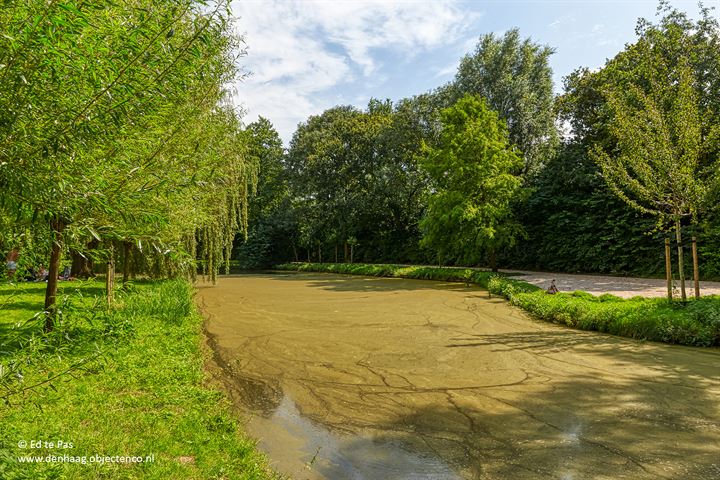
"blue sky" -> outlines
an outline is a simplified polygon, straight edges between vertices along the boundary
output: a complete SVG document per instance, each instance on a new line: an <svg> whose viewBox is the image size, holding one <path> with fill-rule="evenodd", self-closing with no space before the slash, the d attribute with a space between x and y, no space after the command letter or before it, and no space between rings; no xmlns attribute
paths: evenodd
<svg viewBox="0 0 720 480"><path fill-rule="evenodd" d="M473 51L479 37L488 32L499 34L517 26L522 36L552 47L557 51L551 58L556 92L562 91L562 77L582 66L597 68L635 39L634 28L639 17L655 19L658 2L637 0L625 1L494 1L338 0L334 1L286 0L235 0L232 5L237 30L245 36L249 54L240 61L252 75L235 85L235 101L246 110L245 121L251 122L261 115L271 120L287 145L298 123L335 105L348 104L364 107L371 97L396 100L430 90L451 80L462 56ZM697 18L697 2L674 0L671 4ZM720 0L705 0L704 5L720 10Z"/></svg>

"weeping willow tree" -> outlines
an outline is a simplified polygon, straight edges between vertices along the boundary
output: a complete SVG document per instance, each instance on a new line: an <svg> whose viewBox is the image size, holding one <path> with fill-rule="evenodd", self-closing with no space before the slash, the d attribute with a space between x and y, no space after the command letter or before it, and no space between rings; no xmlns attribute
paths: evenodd
<svg viewBox="0 0 720 480"><path fill-rule="evenodd" d="M85 255L99 255L87 246L133 245L135 252L156 267L155 274L195 273L195 258L202 257L205 270L213 279L220 265L227 264L233 236L247 224L247 192L252 188L253 166L244 161L238 116L225 102L227 95L223 87L242 74L236 59L242 54L242 39L234 35L229 18L229 1L206 2L193 0L113 2L68 1L62 2L20 2L0 8L0 187L0 217L8 222L1 239L5 250L22 246L27 254L30 242L18 240L18 231L36 231L34 245L44 245L49 258L49 279L46 294L46 331L53 328L57 279L63 253L69 248ZM107 247L106 257L117 249Z"/></svg>

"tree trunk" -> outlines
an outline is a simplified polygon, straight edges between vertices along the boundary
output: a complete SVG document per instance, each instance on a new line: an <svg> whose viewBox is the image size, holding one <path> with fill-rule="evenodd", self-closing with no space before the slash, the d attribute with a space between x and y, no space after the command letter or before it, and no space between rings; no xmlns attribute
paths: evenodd
<svg viewBox="0 0 720 480"><path fill-rule="evenodd" d="M311 259L310 250L311 249L307 248L307 262L310 263L311 263Z"/></svg>
<svg viewBox="0 0 720 480"><path fill-rule="evenodd" d="M489 259L488 257L490 267L492 272L498 272L496 253L496 251L494 247L489 249L489 254Z"/></svg>
<svg viewBox="0 0 720 480"><path fill-rule="evenodd" d="M294 259L295 262L299 262L299 258L296 246L293 243L292 247Z"/></svg>
<svg viewBox="0 0 720 480"><path fill-rule="evenodd" d="M124 286L129 279L130 265L130 261L131 249L132 245L131 242L125 241L123 245L124 245L123 259L123 275L122 282Z"/></svg>
<svg viewBox="0 0 720 480"><path fill-rule="evenodd" d="M109 252L109 257L107 263L106 289L107 301L108 305L112 305L114 298L114 279L115 275L114 254L114 250L111 244Z"/></svg>
<svg viewBox="0 0 720 480"><path fill-rule="evenodd" d="M673 299L672 282L671 252L670 239L665 237L665 263L666 271L667 293L668 301L672 302Z"/></svg>
<svg viewBox="0 0 720 480"><path fill-rule="evenodd" d="M347 263L349 255L348 244L348 243L346 240L344 243L344 262Z"/></svg>
<svg viewBox="0 0 720 480"><path fill-rule="evenodd" d="M44 331L49 332L53 330L55 321L56 309L57 284L58 280L62 248L62 240L65 223L58 219L54 219L51 223L54 238L52 245L50 261L48 269L48 280L46 290L45 303L44 307L45 315Z"/></svg>
<svg viewBox="0 0 720 480"><path fill-rule="evenodd" d="M318 262L321 263L322 263L322 255L321 244L318 244Z"/></svg>
<svg viewBox="0 0 720 480"><path fill-rule="evenodd" d="M678 254L678 264L680 281L681 291L681 298L683 302L686 301L685 279L684 274L684 270L683 251L681 233L681 225L680 220L678 217L675 221L676 233L677 248Z"/></svg>
<svg viewBox="0 0 720 480"><path fill-rule="evenodd" d="M71 250L72 261L71 272L72 277L82 278L86 279L95 276L94 271L94 265L91 257L81 255L79 251ZM97 248L100 242L96 239L93 239L87 243L86 248L88 251Z"/></svg>
<svg viewBox="0 0 720 480"><path fill-rule="evenodd" d="M692 244L693 266L693 273L695 296L696 300L700 298L699 272L698 256L697 251L697 238L692 236Z"/></svg>
<svg viewBox="0 0 720 480"><path fill-rule="evenodd" d="M351 244L350 247L350 263L354 263L354 244Z"/></svg>
<svg viewBox="0 0 720 480"><path fill-rule="evenodd" d="M335 263L338 263L338 246L336 242L335 245Z"/></svg>
<svg viewBox="0 0 720 480"><path fill-rule="evenodd" d="M71 272L71 276L79 278L83 277L83 274L85 271L87 259L79 252L73 249L74 250L70 250L70 255L72 259Z"/></svg>

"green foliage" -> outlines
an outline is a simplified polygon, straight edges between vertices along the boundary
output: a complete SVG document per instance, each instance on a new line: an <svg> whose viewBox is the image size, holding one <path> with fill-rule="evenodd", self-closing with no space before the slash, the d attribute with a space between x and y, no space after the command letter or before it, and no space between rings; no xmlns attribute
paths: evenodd
<svg viewBox="0 0 720 480"><path fill-rule="evenodd" d="M527 238L519 241L517 247L505 252L500 258L503 263L518 268L568 272L591 272L620 274L651 275L663 271L664 265L662 233L648 234L656 224L655 219L628 206L611 192L600 175L598 166L589 158L584 145L574 142L562 145L532 182L532 192L518 214L518 219L527 233Z"/></svg>
<svg viewBox="0 0 720 480"><path fill-rule="evenodd" d="M500 38L491 33L481 37L474 52L463 57L454 80L447 88L446 94L456 100L467 94L475 94L485 98L489 107L497 112L508 123L510 142L520 150L525 161L523 172L532 174L538 171L550 156L558 140L555 122L553 83L549 59L553 52L552 48L534 43L529 39L522 40L518 29L511 29Z"/></svg>
<svg viewBox="0 0 720 480"><path fill-rule="evenodd" d="M268 267L277 262L286 259L292 250L292 238L297 228L294 209L291 204L290 189L286 168L282 142L277 132L268 120L261 117L259 120L248 125L244 132L247 137L247 155L258 165L257 192L249 201L247 237L239 234L235 240L234 257L238 259L240 268L259 268Z"/></svg>
<svg viewBox="0 0 720 480"><path fill-rule="evenodd" d="M521 280L486 271L467 268L429 267L395 265L289 263L275 266L280 270L321 272L462 282L475 284L509 300L511 304L519 307L539 319L585 330L591 330L638 339L696 346L720 346L720 296L710 296L680 304L671 304L665 299L635 297L630 299L624 299L608 294L597 296L584 292L549 294L535 286Z"/></svg>
<svg viewBox="0 0 720 480"><path fill-rule="evenodd" d="M632 207L616 194L620 188L628 199L640 200L619 180L640 179L653 191L669 186L655 178L675 179L674 196L684 196L683 211L698 210L697 225L684 216L681 232L699 237L700 269L703 278L720 278L718 214L720 183L714 181L720 155L720 60L717 22L704 7L696 22L662 2L656 23L640 19L637 30L638 38L599 70L579 69L565 79L565 92L555 100L549 59L553 49L523 38L517 30L481 37L475 49L463 58L455 79L448 86L392 104L375 100L363 111L350 107L336 107L307 120L297 131L282 170L289 193L279 209L251 228L258 230L237 253L246 266L265 266L274 261L307 259L311 261L350 260L350 251L357 261L468 264L491 260L493 249L502 265L554 271L589 272L659 276L664 274L663 243L667 221L659 228L652 214ZM509 201L511 212L491 228L484 223L488 217L462 184L455 194L442 191L445 172L439 168L432 179L418 164L427 152L443 148L441 112L468 93L484 96L487 107L507 122L508 141L525 160L522 168L512 172L521 176L523 189ZM437 241L420 249L421 219L436 216ZM446 162L448 179L466 178L463 162ZM637 173L623 157L621 149L634 150L646 165L639 163ZM681 183L669 174L688 159ZM593 156L594 147L607 159L605 173ZM572 127L560 144L556 124ZM693 124L682 142L679 126ZM481 179L468 175L467 183L482 186ZM496 211L502 218L505 205L501 202ZM605 180L615 178L616 192ZM647 210L658 207L641 201Z"/></svg>
<svg viewBox="0 0 720 480"><path fill-rule="evenodd" d="M427 127L418 116L428 106L421 100L406 100L394 107L390 102L371 100L365 112L348 106L332 108L300 125L293 137L287 157L287 174L290 179L292 200L298 225L295 247L301 247L314 258L333 258L337 254L339 258L349 259L350 254L365 260L385 260L391 258L402 261L419 259L417 243L419 235L417 225L423 209L423 194L428 186L425 175L418 169L415 158Z"/></svg>
<svg viewBox="0 0 720 480"><path fill-rule="evenodd" d="M433 181L434 193L429 197L427 213L421 224L423 232L422 244L436 252L440 258L450 258L464 264L479 262L481 254L513 243L521 228L511 217L510 203L520 192L521 179L516 174L521 168L521 160L509 144L505 125L480 97L466 96L451 107L442 111L441 118L443 128L436 147L426 147L421 165L426 170Z"/></svg>
<svg viewBox="0 0 720 480"><path fill-rule="evenodd" d="M712 170L717 170L718 148L715 132L720 121L718 97L711 92L718 86L717 73L719 68L717 22L705 9L700 20L692 22L682 13L662 4L661 17L657 25L642 19L638 25L639 42L628 46L599 70L579 69L565 79L565 93L558 100L559 119L572 125L572 136L531 184L533 192L520 218L528 233L528 240L506 256L515 266L563 271L592 271L614 273L656 275L664 273L662 232L656 229L659 220L651 214L630 207L617 193L646 210L666 209L660 230L666 229L672 209L662 204L662 191L673 192L682 202L682 215L688 215L691 210L704 212L697 227L680 226L699 237L701 273L706 278L717 277L720 267L714 254L717 236L713 234L716 216L709 207L717 203L717 194L696 194L700 190L707 190L713 179ZM700 146L677 141L681 118L691 137L704 139ZM605 178L617 187L614 192L607 186L601 170L588 152L600 150L605 167ZM620 147L635 154L635 161L629 164ZM615 114L619 109L626 112L619 117Z"/></svg>
<svg viewBox="0 0 720 480"><path fill-rule="evenodd" d="M236 113L227 102L226 85L241 75L236 60L242 40L233 33L226 0L211 2L188 0L175 2L142 0L134 2L21 2L0 9L0 217L5 227L0 233L3 250L21 247L23 257L45 256L45 266L52 242L76 253L107 258L124 244L132 244L135 256L143 258L155 275L195 274L197 256L203 257L206 272L213 277L222 263L227 263L235 234L247 226L247 196L254 179L254 164L244 158L244 141Z"/></svg>
<svg viewBox="0 0 720 480"><path fill-rule="evenodd" d="M96 295L103 293L101 283L91 282L65 282L61 292L63 317L53 332L43 335L32 324L35 312L42 311L42 287L36 284L6 285L0 287L2 306L0 321L0 397L8 401L0 410L3 435L0 444L0 475L3 479L84 478L240 478L247 479L276 478L250 440L243 437L222 394L203 385L204 354L201 348L202 320L192 303L192 288L186 281L136 282L120 295L115 309L108 309ZM49 454L78 456L107 455L138 456L155 455L155 462L136 464L19 464L16 458L21 455L45 456ZM71 450L19 449L18 440L63 440L75 444ZM14 378L13 382L1 381L8 375ZM183 462L181 457L193 458L191 462Z"/></svg>
<svg viewBox="0 0 720 480"><path fill-rule="evenodd" d="M608 87L606 94L612 117L608 130L616 142L617 156L611 156L597 145L590 153L601 167L604 179L615 193L632 207L659 217L660 222L674 221L685 216L697 217L699 209L705 204L710 186L708 180L715 181L716 172L703 172L700 155L702 147L700 115L697 98L692 86L694 82L689 66L680 64L671 69L658 58L659 65L653 64L651 71L643 74L652 79L647 93L636 84L630 84ZM643 56L648 63L652 52ZM671 73L664 76L658 70Z"/></svg>

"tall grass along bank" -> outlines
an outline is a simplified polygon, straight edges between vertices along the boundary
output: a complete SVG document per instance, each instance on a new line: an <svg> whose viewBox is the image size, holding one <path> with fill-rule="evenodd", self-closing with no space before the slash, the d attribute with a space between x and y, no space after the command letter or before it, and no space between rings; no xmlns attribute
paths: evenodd
<svg viewBox="0 0 720 480"><path fill-rule="evenodd" d="M206 386L203 369L205 351L201 347L202 321L193 304L191 286L185 281L137 282L118 294L116 304L110 309L101 301L103 290L101 282L65 282L59 297L59 316L55 331L42 334L43 284L0 284L0 410L0 478L5 480L28 479L211 479L274 479L263 456L256 451L253 442L243 436L223 394Z"/></svg>
<svg viewBox="0 0 720 480"><path fill-rule="evenodd" d="M463 282L475 284L507 299L510 303L527 311L536 318L585 330L593 330L638 339L697 346L720 346L720 296L703 297L698 300L692 299L685 303L677 302L670 304L666 299L637 297L624 299L608 294L596 296L581 291L549 295L543 290L522 280L478 269L376 264L288 263L275 267L281 270L320 272L387 277Z"/></svg>

